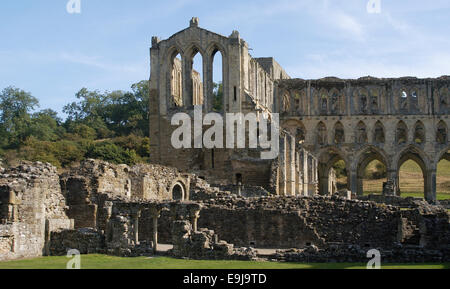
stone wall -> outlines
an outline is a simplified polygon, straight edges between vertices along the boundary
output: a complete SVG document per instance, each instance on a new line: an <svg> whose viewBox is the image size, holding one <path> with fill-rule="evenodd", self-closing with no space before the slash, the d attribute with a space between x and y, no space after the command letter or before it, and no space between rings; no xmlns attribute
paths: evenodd
<svg viewBox="0 0 450 289"><path fill-rule="evenodd" d="M62 229L69 229L73 227L73 223L67 216L65 212L67 208L65 198L61 192L59 184L59 178L56 168L49 164L25 162L21 162L18 166L2 170L0 174L0 193L1 205L4 209L7 204L8 212L2 214L2 221L4 225L0 225L0 236L2 251L0 255L0 260L42 256L48 252L48 244L50 233ZM10 247L9 253L5 251Z"/></svg>
<svg viewBox="0 0 450 289"><path fill-rule="evenodd" d="M61 187L66 197L69 206L68 215L75 220L75 228L82 228L89 227L104 230L106 224L102 223L105 203L106 199L122 198L130 201L135 200L140 200L144 201L153 200L171 200L174 196L174 191L176 187L180 190L182 199L189 199L190 185L190 179L194 176L187 174L182 174L177 169L157 165L145 164L141 164L131 167L124 165L114 165L103 161L93 160L88 160L81 163L79 167L75 168L61 176Z"/></svg>

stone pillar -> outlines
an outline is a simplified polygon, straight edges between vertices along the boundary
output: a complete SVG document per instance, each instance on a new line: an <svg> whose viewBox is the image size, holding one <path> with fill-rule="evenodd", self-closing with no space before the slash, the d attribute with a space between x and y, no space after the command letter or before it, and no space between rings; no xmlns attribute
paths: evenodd
<svg viewBox="0 0 450 289"><path fill-rule="evenodd" d="M296 150L295 152L296 147L295 142L296 144L296 140L294 136L291 136L290 139L290 144L289 142L290 147L289 152L290 150L289 165L290 174L289 183L289 189L291 197L296 195Z"/></svg>
<svg viewBox="0 0 450 289"><path fill-rule="evenodd" d="M191 210L190 214L191 224L192 224L193 232L197 232L198 227L197 226L198 220L200 216L200 210Z"/></svg>
<svg viewBox="0 0 450 289"><path fill-rule="evenodd" d="M156 254L158 249L158 220L160 216L161 209L159 208L153 207L151 208L150 209L150 215L152 219L153 227L153 234L152 238L153 250L154 254Z"/></svg>
<svg viewBox="0 0 450 289"><path fill-rule="evenodd" d="M302 163L303 169L303 195L305 196L309 196L309 183L308 164L308 155L306 151L304 150L302 150L302 154L303 158L302 157L303 165Z"/></svg>
<svg viewBox="0 0 450 289"><path fill-rule="evenodd" d="M281 196L286 196L287 190L287 173L286 154L286 150L287 146L286 143L287 139L285 134L280 140L280 152L279 159L280 167L279 165L280 172L279 177L280 175L279 182L279 191Z"/></svg>
<svg viewBox="0 0 450 289"><path fill-rule="evenodd" d="M141 216L141 210L137 210L137 211L133 213L133 227L134 239L135 245L139 245L139 219Z"/></svg>
<svg viewBox="0 0 450 289"><path fill-rule="evenodd" d="M425 198L428 202L432 204L436 203L437 199L437 195L436 174L436 169L431 169L426 172L424 188L425 190Z"/></svg>
<svg viewBox="0 0 450 289"><path fill-rule="evenodd" d="M356 169L351 169L349 175L348 184L349 182L349 188L352 193L357 193L359 196L360 194L360 192L358 190L358 182L357 173Z"/></svg>
<svg viewBox="0 0 450 289"><path fill-rule="evenodd" d="M319 181L319 194L322 195L328 195L329 193L329 171L327 171L328 164L319 164L320 173L319 176L320 176Z"/></svg>

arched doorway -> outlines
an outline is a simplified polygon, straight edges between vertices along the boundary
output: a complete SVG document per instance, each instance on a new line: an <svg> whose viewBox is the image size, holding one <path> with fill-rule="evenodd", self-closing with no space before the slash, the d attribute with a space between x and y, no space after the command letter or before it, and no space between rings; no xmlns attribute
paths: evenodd
<svg viewBox="0 0 450 289"><path fill-rule="evenodd" d="M437 165L436 174L436 179L437 199L440 200L449 200L450 198L450 150L447 150L440 158Z"/></svg>
<svg viewBox="0 0 450 289"><path fill-rule="evenodd" d="M408 197L425 198L425 196L427 185L427 169L426 164L421 155L417 150L413 149L409 149L403 153L399 159L397 169L398 167L398 178L397 182L398 186L397 195L404 197Z"/></svg>
<svg viewBox="0 0 450 289"><path fill-rule="evenodd" d="M349 190L348 165L345 159L341 153L332 149L322 154L319 159L319 193L322 195L327 195L334 194L342 190Z"/></svg>
<svg viewBox="0 0 450 289"><path fill-rule="evenodd" d="M383 190L383 183L387 181L387 162L385 157L383 153L376 149L371 147L362 153L359 160L358 164L357 173L358 195L369 194L381 194Z"/></svg>
<svg viewBox="0 0 450 289"><path fill-rule="evenodd" d="M181 183L177 183L173 186L172 191L172 199L175 200L184 201L185 197L185 194L183 185Z"/></svg>

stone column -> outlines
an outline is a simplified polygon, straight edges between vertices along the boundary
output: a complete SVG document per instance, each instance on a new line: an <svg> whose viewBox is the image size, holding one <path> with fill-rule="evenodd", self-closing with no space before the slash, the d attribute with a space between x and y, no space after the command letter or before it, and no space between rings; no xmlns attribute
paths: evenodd
<svg viewBox="0 0 450 289"><path fill-rule="evenodd" d="M155 207L151 207L153 208L150 208L150 214L152 219L153 227L153 236L152 240L153 246L153 250L154 254L156 254L158 249L158 220L160 216L161 209Z"/></svg>
<svg viewBox="0 0 450 289"><path fill-rule="evenodd" d="M200 210L192 210L190 213L190 217L193 230L193 232L197 232L198 227L197 226L198 220L200 216Z"/></svg>
<svg viewBox="0 0 450 289"><path fill-rule="evenodd" d="M426 172L426 176L424 176L425 180L424 188L425 190L425 198L428 202L432 204L436 203L437 199L437 195L436 174L436 169L431 169Z"/></svg>
<svg viewBox="0 0 450 289"><path fill-rule="evenodd" d="M309 196L309 182L308 163L308 156L307 152L303 149L302 151L302 155L303 165L302 163L303 169L303 196Z"/></svg>
<svg viewBox="0 0 450 289"><path fill-rule="evenodd" d="M356 169L351 169L349 175L348 184L349 182L349 188L352 193L357 193L359 196L360 194L360 192L358 190L358 184L357 173Z"/></svg>
<svg viewBox="0 0 450 289"><path fill-rule="evenodd" d="M280 175L279 182L279 191L281 196L286 196L287 190L287 171L286 156L286 152L287 144L286 143L287 139L285 134L280 140L280 152L279 159L280 167L279 165L280 172L279 177Z"/></svg>
<svg viewBox="0 0 450 289"><path fill-rule="evenodd" d="M133 213L133 227L134 239L135 245L139 245L139 219L141 216L141 210L137 210L137 211Z"/></svg>
<svg viewBox="0 0 450 289"><path fill-rule="evenodd" d="M295 137L291 135L290 140L290 147L289 168L290 171L289 176L290 174L289 183L289 189L291 197L296 195L296 145L295 146L296 141Z"/></svg>

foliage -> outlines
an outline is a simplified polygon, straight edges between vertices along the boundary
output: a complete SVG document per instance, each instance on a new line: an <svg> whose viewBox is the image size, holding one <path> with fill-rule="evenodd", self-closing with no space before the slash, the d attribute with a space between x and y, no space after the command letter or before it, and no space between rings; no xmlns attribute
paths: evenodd
<svg viewBox="0 0 450 289"><path fill-rule="evenodd" d="M223 85L220 81L220 83L214 83L213 96L214 94L213 110L216 112L221 112L223 109Z"/></svg>
<svg viewBox="0 0 450 289"><path fill-rule="evenodd" d="M0 95L0 155L8 164L19 159L48 162L59 167L67 167L86 158L97 158L116 163L134 164L147 159L150 153L149 126L149 92L148 81L141 81L131 86L131 91L117 91L109 92L91 91L85 88L76 93L77 101L65 105L63 111L68 116L64 122L55 111L48 109L34 111L39 105L38 100L29 93L13 87L5 88Z"/></svg>

